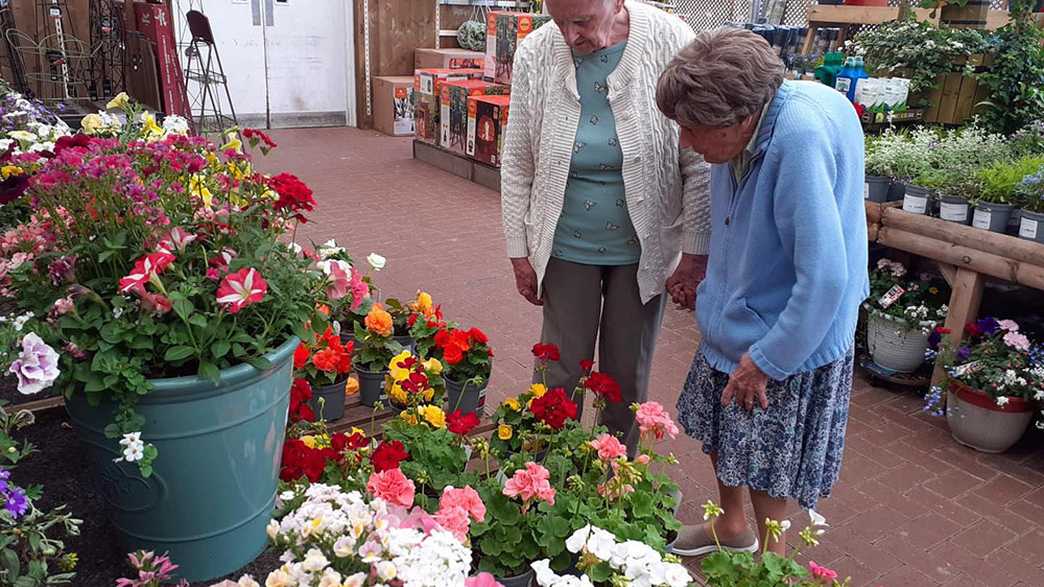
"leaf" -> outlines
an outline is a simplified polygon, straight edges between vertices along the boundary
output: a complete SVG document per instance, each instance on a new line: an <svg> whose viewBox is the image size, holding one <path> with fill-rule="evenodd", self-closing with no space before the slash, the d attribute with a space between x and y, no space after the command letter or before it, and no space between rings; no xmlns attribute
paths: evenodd
<svg viewBox="0 0 1044 587"><path fill-rule="evenodd" d="M264 357L253 357L245 359L245 362L252 366L256 369L262 371L266 371L272 368L272 364L271 361Z"/></svg>
<svg viewBox="0 0 1044 587"><path fill-rule="evenodd" d="M215 383L219 382L220 376L220 371L217 366L209 362L205 361L200 363L198 371L198 375Z"/></svg>
<svg viewBox="0 0 1044 587"><path fill-rule="evenodd" d="M194 312L194 304L189 300L183 297L173 301L172 305L175 312L183 321L188 321L189 317Z"/></svg>
<svg viewBox="0 0 1044 587"><path fill-rule="evenodd" d="M182 361L195 354L196 352L194 348L181 345L183 346L175 346L168 349L164 356L164 360L172 362L177 362Z"/></svg>
<svg viewBox="0 0 1044 587"><path fill-rule="evenodd" d="M5 548L0 553L0 565L4 568L8 580L16 579L20 574L21 568L19 558L15 551Z"/></svg>
<svg viewBox="0 0 1044 587"><path fill-rule="evenodd" d="M219 359L224 357L230 351L231 345L226 340L220 340L213 343L210 348L211 352L215 358Z"/></svg>
<svg viewBox="0 0 1044 587"><path fill-rule="evenodd" d="M208 324L207 318L202 314L195 313L188 320L191 325L196 326L200 328L207 328Z"/></svg>

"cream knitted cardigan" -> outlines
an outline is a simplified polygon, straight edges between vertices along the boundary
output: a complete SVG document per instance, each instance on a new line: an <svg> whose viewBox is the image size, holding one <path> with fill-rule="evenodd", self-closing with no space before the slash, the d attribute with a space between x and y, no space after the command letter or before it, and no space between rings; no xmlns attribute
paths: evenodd
<svg viewBox="0 0 1044 587"><path fill-rule="evenodd" d="M617 132L624 159L622 171L628 210L642 247L637 276L643 304L664 291L664 283L679 262L681 252L706 255L709 245L709 166L691 150L679 151L679 127L660 113L654 100L658 76L677 52L695 37L693 30L678 18L646 5L630 0L625 5L631 19L627 45L618 67L608 78L610 106L615 115ZM503 151L501 174L502 214L509 258L529 257L541 285L551 252L554 235L562 209L575 138L581 112L572 53L553 21L529 35L519 46L514 59L510 114Z"/></svg>

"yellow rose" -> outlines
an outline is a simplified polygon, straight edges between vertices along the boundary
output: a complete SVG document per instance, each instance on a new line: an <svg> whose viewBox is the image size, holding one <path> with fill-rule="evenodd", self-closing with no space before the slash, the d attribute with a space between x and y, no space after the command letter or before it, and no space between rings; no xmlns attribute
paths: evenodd
<svg viewBox="0 0 1044 587"><path fill-rule="evenodd" d="M308 447L313 449L317 447L317 442L315 437L311 435L301 436L300 440Z"/></svg>
<svg viewBox="0 0 1044 587"><path fill-rule="evenodd" d="M345 392L347 396L354 395L358 393L360 388L358 379L354 376L351 376L346 383Z"/></svg>
<svg viewBox="0 0 1044 587"><path fill-rule="evenodd" d="M393 357L389 363L389 373L393 381L402 381L408 379L411 371L398 365L412 356L409 350L405 350Z"/></svg>
<svg viewBox="0 0 1044 587"><path fill-rule="evenodd" d="M513 431L511 426L507 424L502 424L498 426L497 434L500 440L506 441L511 439L513 435Z"/></svg>
<svg viewBox="0 0 1044 587"><path fill-rule="evenodd" d="M102 130L104 126L104 121L98 114L94 113L85 116L81 121L81 126L86 134L91 135L96 134Z"/></svg>
<svg viewBox="0 0 1044 587"><path fill-rule="evenodd" d="M438 359L432 358L424 362L424 367L427 372L438 375L443 372L443 365Z"/></svg>
<svg viewBox="0 0 1044 587"><path fill-rule="evenodd" d="M130 104L130 98L125 92L121 92L109 101L106 106L106 109L112 110L113 109L122 109L126 107Z"/></svg>
<svg viewBox="0 0 1044 587"><path fill-rule="evenodd" d="M539 398L546 394L547 390L546 386L538 383L539 384L532 384L530 388L530 392L535 398Z"/></svg>
<svg viewBox="0 0 1044 587"><path fill-rule="evenodd" d="M420 413L429 424L437 428L446 428L446 417L444 411L437 406L431 405L426 405L419 408Z"/></svg>
<svg viewBox="0 0 1044 587"><path fill-rule="evenodd" d="M521 411L521 406L517 398L512 397L504 401L504 404L508 406L512 410L516 412Z"/></svg>

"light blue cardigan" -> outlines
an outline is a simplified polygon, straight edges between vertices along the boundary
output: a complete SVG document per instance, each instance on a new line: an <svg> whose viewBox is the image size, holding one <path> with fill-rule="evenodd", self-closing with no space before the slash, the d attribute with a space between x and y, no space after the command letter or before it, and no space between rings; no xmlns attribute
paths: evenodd
<svg viewBox="0 0 1044 587"><path fill-rule="evenodd" d="M697 318L703 336L701 351L714 369L730 374L746 351L760 369L774 380L813 370L843 357L853 347L859 304L868 296L868 249L864 199L864 138L853 106L841 93L815 82L785 82L763 116L752 161L738 186L730 165L713 165L711 185L712 233L708 274L698 289Z"/></svg>

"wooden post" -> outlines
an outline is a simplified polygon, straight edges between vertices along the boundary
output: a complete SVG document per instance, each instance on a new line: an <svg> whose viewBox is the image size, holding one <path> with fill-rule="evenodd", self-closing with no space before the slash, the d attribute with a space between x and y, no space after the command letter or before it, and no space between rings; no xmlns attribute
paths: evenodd
<svg viewBox="0 0 1044 587"><path fill-rule="evenodd" d="M970 269L958 267L953 282L948 315L944 326L951 331L949 339L956 349L963 337L965 324L977 318L982 298L984 279L982 275ZM932 378L932 385L938 385L947 377L941 363L937 363Z"/></svg>

